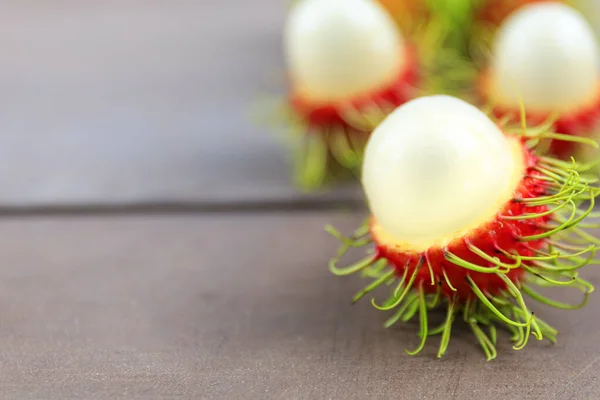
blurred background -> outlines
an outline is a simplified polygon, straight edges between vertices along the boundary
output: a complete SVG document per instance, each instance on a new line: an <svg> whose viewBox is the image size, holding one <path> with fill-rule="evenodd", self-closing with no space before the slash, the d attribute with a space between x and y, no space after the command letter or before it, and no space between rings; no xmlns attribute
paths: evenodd
<svg viewBox="0 0 600 400"><path fill-rule="evenodd" d="M567 341L553 352L535 345L522 356L501 345L506 355L494 365L486 364L469 339L459 339L442 364L430 354L420 358L405 357L403 349L418 342L412 330L382 331L382 318L365 302L352 308L347 304L358 283L332 278L325 264L337 247L335 240L324 240L323 225L329 222L348 232L363 216L329 209L340 204L361 204L359 190L350 184L309 194L299 192L292 184L284 150L275 134L253 122L251 108L264 92L285 90L282 31L291 0L0 0L0 379L0 397L21 399L132 398L274 398L278 399L357 398L468 398L476 385L479 399L544 394L550 388L557 398L599 398L596 302L583 313L569 313L556 323ZM588 0L589 15L600 31L600 1ZM111 215L111 210L148 211L134 215Z"/></svg>
<svg viewBox="0 0 600 400"><path fill-rule="evenodd" d="M251 109L265 91L285 90L282 30L290 1L274 0L239 1L225 0L215 3L202 0L108 0L99 2L67 0L2 2L0 17L0 45L3 54L0 64L0 182L0 207L18 208L52 206L176 203L208 204L315 199L344 199L358 196L352 188L339 187L335 193L300 194L292 187L284 153L275 135L252 121ZM598 26L599 3L579 0L589 11L587 15Z"/></svg>
<svg viewBox="0 0 600 400"><path fill-rule="evenodd" d="M263 90L272 90L283 75L282 28L288 3L277 0L261 0L250 2L227 0L216 3L190 0L162 1L158 0L92 1L59 0L47 1L26 0L17 2L3 2L0 15L0 45L3 54L0 71L0 207L25 207L167 203L218 204L295 198L280 146L272 134L252 122L251 109Z"/></svg>

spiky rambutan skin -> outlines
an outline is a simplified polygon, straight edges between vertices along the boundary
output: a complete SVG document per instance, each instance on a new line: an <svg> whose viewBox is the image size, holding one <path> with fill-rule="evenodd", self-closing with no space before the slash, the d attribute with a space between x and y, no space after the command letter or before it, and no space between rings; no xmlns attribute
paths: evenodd
<svg viewBox="0 0 600 400"><path fill-rule="evenodd" d="M593 135L600 123L600 83L598 83L597 96L585 104L554 116L552 128L555 132L567 135L586 137ZM560 140L552 141L548 152L559 159L567 160L578 152L578 145L576 142ZM506 119L511 122L518 122L521 117L521 111L518 107L512 108L494 104L492 110L493 116L498 119ZM485 71L480 76L478 85L478 96L481 103L493 103L489 87L489 71ZM531 126L540 125L552 118L554 114L527 110L527 124Z"/></svg>
<svg viewBox="0 0 600 400"><path fill-rule="evenodd" d="M541 234L545 231L543 227L549 219L549 215L528 219L517 219L513 218L527 214L541 214L548 210L546 205L530 206L521 200L526 199L533 199L544 195L546 191L546 183L538 179L540 174L536 169L537 159L524 144L523 149L526 172L513 198L499 211L495 218L464 236L455 239L445 247L433 247L422 253L397 251L394 246L378 240L379 228L375 219L371 219L370 226L371 234L376 244L376 259L386 259L394 268L400 277L406 272L409 277L419 268L414 281L415 287L423 287L426 293L434 293L441 289L443 296L451 297L456 296L462 301L474 297L473 290L466 280L468 275L483 292L495 295L508 289L506 283L495 274L473 271L446 260L448 252L471 264L491 269L495 268L497 264L483 258L471 250L476 248L507 265L515 265L515 260L508 257L505 253L529 257L535 256L535 250L543 247L544 239L527 242L520 241L521 238ZM517 267L508 271L506 275L512 282L519 282L524 275L523 267Z"/></svg>
<svg viewBox="0 0 600 400"><path fill-rule="evenodd" d="M294 163L296 184L302 189L309 191L319 188L325 183L356 175L361 163L362 152L372 130L392 110L415 97L422 80L420 60L414 46L404 45L405 61L393 81L369 93L364 93L355 97L332 103L319 103L303 97L293 90L288 98L290 127L292 132L301 136L297 151L298 155Z"/></svg>
<svg viewBox="0 0 600 400"><path fill-rule="evenodd" d="M419 71L416 53L413 46L405 46L405 65L398 73L396 79L388 84L372 92L334 103L315 103L294 92L290 96L290 103L293 110L312 127L315 128L341 125L350 128L346 115L349 110L360 114L364 110L374 106L382 108L396 107L413 98L415 94L415 90L419 77ZM318 129L312 131L318 132Z"/></svg>
<svg viewBox="0 0 600 400"><path fill-rule="evenodd" d="M594 101L578 110L571 111L560 116L554 121L553 127L556 132L564 134L585 137L591 137L600 122L600 92L599 95ZM549 153L560 159L567 160L577 153L578 144L576 142L560 141L555 140L550 144ZM497 107L493 111L494 117L499 118L510 117L512 121L517 121L519 117L519 110L510 110ZM533 125L540 124L552 117L550 114L536 113L528 113L528 123Z"/></svg>
<svg viewBox="0 0 600 400"><path fill-rule="evenodd" d="M554 343L558 332L535 315L526 304L523 294L535 300L559 309L576 309L584 306L595 287L578 276L578 270L591 263L600 246L600 241L584 230L597 225L582 222L591 215L600 189L590 184L596 181L585 173L589 170L585 165L537 154L537 145L547 138L568 140L569 136L554 133L537 127L531 131L501 122L509 137L516 134L521 142L524 170L510 200L499 207L495 217L480 224L440 246L434 245L424 250L412 251L386 234L373 216L350 237L345 237L328 225L326 230L342 241L342 246L329 265L331 272L340 277L356 273L374 280L353 297L357 301L378 287L392 286L391 294L381 305L372 298L372 304L379 310L395 312L384 325L388 327L400 321L408 322L417 315L420 322L419 334L421 342L418 348L407 353L414 356L423 349L428 337L442 335L437 357L442 357L448 348L453 324L459 318L469 325L487 357L488 361L496 358L496 326L502 326L511 332L515 350L523 349L531 334L541 341L544 337ZM558 302L537 292L536 287L571 287L584 292L583 302L574 305ZM338 263L350 248L370 247L365 258L347 267L339 267ZM446 309L446 320L439 326L429 327L428 312L442 307ZM578 209L584 202L590 202L584 209Z"/></svg>

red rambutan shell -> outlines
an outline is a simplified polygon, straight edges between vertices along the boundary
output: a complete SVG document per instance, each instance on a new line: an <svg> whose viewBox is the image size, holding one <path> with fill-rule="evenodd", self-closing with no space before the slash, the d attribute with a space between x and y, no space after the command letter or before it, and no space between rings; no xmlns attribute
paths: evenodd
<svg viewBox="0 0 600 400"><path fill-rule="evenodd" d="M557 133L576 136L589 137L600 124L600 85L599 83L596 96L589 102L581 107L575 108L558 116L553 125L553 130ZM550 146L549 153L560 159L568 159L575 153L577 144L574 142L562 141L553 141ZM521 119L521 110L517 108L511 108L495 105L492 111L493 116L498 119L509 118L509 121L516 122ZM553 116L549 113L544 113L526 110L526 117L528 126L534 126L542 124ZM482 101L486 101L490 99L488 91L489 71L481 74L478 86L478 95Z"/></svg>
<svg viewBox="0 0 600 400"><path fill-rule="evenodd" d="M370 93L351 98L347 100L334 103L320 103L316 104L293 92L290 97L290 102L292 107L298 115L302 116L311 126L317 127L337 125L348 126L342 114L347 110L351 109L359 111L372 107L373 105L382 106L390 106L397 107L410 100L414 97L415 87L419 78L419 68L415 49L410 46L405 46L406 62L402 69L398 73L396 79L388 85Z"/></svg>
<svg viewBox="0 0 600 400"><path fill-rule="evenodd" d="M537 158L523 145L526 172L513 197L497 214L493 220L486 222L467 234L453 240L445 248L433 247L424 252L403 252L396 249L391 245L380 241L377 234L377 222L373 218L370 223L371 234L376 244L376 259L385 259L393 266L398 276L412 275L416 268L420 268L416 275L413 286L422 288L427 293L436 293L441 286L441 294L450 297L454 296L463 301L475 296L466 276L469 276L482 292L488 295L495 295L507 290L507 285L497 274L475 271L459 266L447 260L445 254L449 252L463 260L484 267L495 268L495 264L486 260L473 252L470 247L474 246L503 263L515 265L515 260L507 257L506 253L523 256L534 256L535 250L542 247L545 239L523 242L520 238L545 232L544 224L550 219L548 215L527 219L507 219L502 217L520 216L526 214L542 213L547 211L547 206L532 206L519 201L523 199L536 198L545 195L545 182L538 179L540 173L535 170ZM521 266L510 270L506 275L513 282L519 281L526 273Z"/></svg>

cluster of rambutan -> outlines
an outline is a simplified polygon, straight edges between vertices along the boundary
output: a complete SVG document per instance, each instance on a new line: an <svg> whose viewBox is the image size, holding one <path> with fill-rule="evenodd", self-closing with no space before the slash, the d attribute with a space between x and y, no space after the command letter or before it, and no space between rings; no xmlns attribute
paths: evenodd
<svg viewBox="0 0 600 400"><path fill-rule="evenodd" d="M488 359L496 358L497 325L511 331L515 350L524 347L531 335L555 341L557 331L534 314L525 301L526 297L563 309L583 307L594 287L577 274L580 268L593 263L599 240L588 232L597 194L594 160L600 156L583 148L598 149L595 137L600 117L600 55L595 35L582 15L564 2L532 0L435 0L301 0L293 7L286 25L285 42L291 90L287 99L290 126L300 137L300 156L297 160L297 183L312 190L344 170L360 177L371 215L351 237L345 237L330 226L326 229L343 242L338 254L329 265L335 275L360 274L373 281L355 296L355 301L382 285L391 287L390 297L380 304L373 300L375 308L394 312L386 325L419 317L421 345L409 354L421 352L429 336L441 335L438 357L446 353L454 320L461 319L470 326ZM569 286L582 291L582 303L571 305L550 299L535 288ZM346 268L337 265L350 248L366 248L367 257ZM445 310L445 322L432 328L427 315L441 308ZM474 36L486 31L485 40Z"/></svg>
<svg viewBox="0 0 600 400"><path fill-rule="evenodd" d="M284 40L290 91L285 101L286 123L293 138L295 181L304 190L317 189L324 184L349 175L359 176L365 145L372 130L395 108L414 98L434 94L452 94L492 108L494 117L519 119L521 99L525 105L529 124L537 124L554 117L553 129L559 133L590 137L595 134L600 110L597 43L593 31L577 11L557 0L300 0L295 3L287 19ZM597 154L573 143L561 143L554 141L550 152L563 160L575 155L589 159ZM484 52L485 59L470 56Z"/></svg>

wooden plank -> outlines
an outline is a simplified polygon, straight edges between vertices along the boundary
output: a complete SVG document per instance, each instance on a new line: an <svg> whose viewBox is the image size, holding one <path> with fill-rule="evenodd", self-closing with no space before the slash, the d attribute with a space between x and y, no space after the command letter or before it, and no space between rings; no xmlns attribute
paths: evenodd
<svg viewBox="0 0 600 400"><path fill-rule="evenodd" d="M408 357L403 350L417 345L414 325L386 330L381 326L386 317L364 301L351 307L349 299L362 283L357 279L334 278L325 266L337 245L322 232L323 223L330 222L348 230L359 220L343 214L307 213L294 215L170 215L147 217L96 217L5 219L0 221L0 397L26 399L155 399L189 398L226 399L353 399L376 398L428 399L501 398L582 399L600 398L598 320L599 296L593 294L589 306L579 311L552 311L535 305L535 312L561 330L557 346L533 340L523 351L512 351L506 333L499 334L499 359L488 363L469 332L456 326L446 359L435 359L437 342L432 340L420 356ZM586 276L598 285L600 271L591 267Z"/></svg>
<svg viewBox="0 0 600 400"><path fill-rule="evenodd" d="M351 188L343 188L341 192L301 197L290 184L283 150L274 135L253 123L250 114L252 104L282 71L281 32L286 10L285 2L274 0L241 1L229 0L215 2L183 0L166 1L116 0L98 2L26 0L3 5L0 15L0 44L3 55L0 64L0 188L0 206L92 204L123 204L173 202L226 203L262 201L292 201L296 199L346 198L357 193Z"/></svg>

